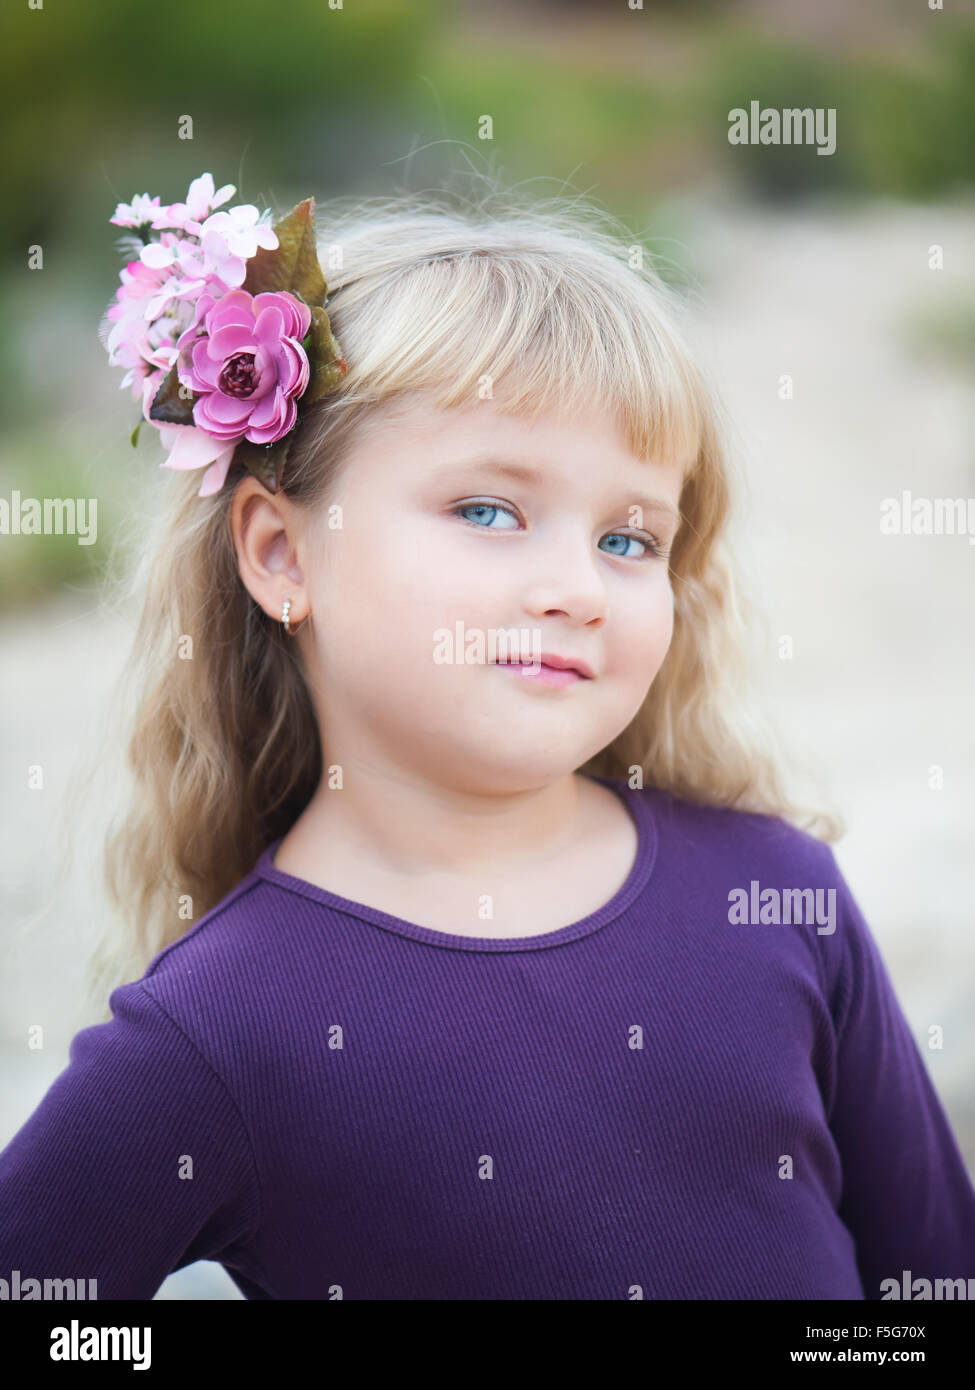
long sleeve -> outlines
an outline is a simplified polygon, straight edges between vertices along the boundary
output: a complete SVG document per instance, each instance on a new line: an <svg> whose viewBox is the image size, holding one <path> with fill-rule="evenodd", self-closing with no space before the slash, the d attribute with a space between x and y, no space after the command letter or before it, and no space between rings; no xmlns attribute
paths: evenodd
<svg viewBox="0 0 975 1390"><path fill-rule="evenodd" d="M858 1267L867 1300L883 1298L882 1281L893 1279L901 1290L905 1270L909 1280L968 1279L975 1277L975 1190L944 1110L900 1006L879 949L838 867L837 930L829 941L836 945L831 1007L836 1033L836 1086L829 1122L842 1160L843 1186L839 1215L854 1236Z"/></svg>
<svg viewBox="0 0 975 1390"><path fill-rule="evenodd" d="M0 1267L6 1279L19 1270L19 1279L95 1279L98 1299L151 1299L168 1273L198 1259L212 1258L251 1235L260 1221L260 1194L248 1137L235 1101L208 1061L152 995L143 980L118 987L111 995L112 1020L80 1030L71 1042L69 1064L54 1081L35 1110L0 1155Z"/></svg>

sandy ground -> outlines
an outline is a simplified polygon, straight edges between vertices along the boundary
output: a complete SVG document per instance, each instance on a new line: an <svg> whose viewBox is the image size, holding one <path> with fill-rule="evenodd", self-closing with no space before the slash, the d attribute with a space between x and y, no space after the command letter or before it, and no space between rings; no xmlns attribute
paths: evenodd
<svg viewBox="0 0 975 1390"><path fill-rule="evenodd" d="M973 292L956 269L975 232L975 208L873 209L865 213L767 214L705 205L672 208L681 244L662 249L689 266L701 296L692 333L719 384L734 425L732 446L747 483L735 544L770 623L762 674L780 719L801 746L850 828L836 855L880 945L904 1009L971 1170L975 1170L975 963L973 833L975 802L975 735L971 717L975 670L975 627L971 615L975 550L964 536L883 536L879 527L880 501L908 489L916 496L975 496L970 446L975 398L960 364L920 356L902 330L910 314ZM3 779L0 905L5 926L0 1146L20 1127L66 1061L85 941L84 898L52 923L28 926L50 883L46 855L52 819L76 750L94 723L128 644L126 620L93 620L89 597L68 593L50 607L0 624L3 763L16 774ZM238 1293L220 1267L202 1262L167 1279L159 1298L236 1298ZM17 768L44 766L44 790L28 790ZM22 1043L29 1023L45 1026L45 1047L31 1052ZM927 269L927 248L934 242L946 246L946 271ZM937 1023L945 1030L942 1050L927 1049L928 1029ZM777 641L785 633L793 638L793 660L779 659ZM779 399L779 378L792 376L794 399ZM943 768L943 790L928 786L931 765Z"/></svg>

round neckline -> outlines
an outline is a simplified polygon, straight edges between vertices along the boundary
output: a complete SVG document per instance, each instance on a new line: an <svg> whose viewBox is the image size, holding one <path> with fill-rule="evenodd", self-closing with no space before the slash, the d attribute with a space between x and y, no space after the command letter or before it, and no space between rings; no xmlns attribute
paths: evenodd
<svg viewBox="0 0 975 1390"><path fill-rule="evenodd" d="M646 789L634 790L624 781L602 777L591 777L616 793L636 823L638 839L636 855L625 881L606 903L585 917L553 931L525 937L496 938L461 935L439 931L344 897L276 867L272 860L285 835L280 836L269 844L261 854L252 871L258 878L317 903L368 922L404 937L446 949L495 952L547 949L568 943L590 935L622 914L645 888L655 865L659 836Z"/></svg>

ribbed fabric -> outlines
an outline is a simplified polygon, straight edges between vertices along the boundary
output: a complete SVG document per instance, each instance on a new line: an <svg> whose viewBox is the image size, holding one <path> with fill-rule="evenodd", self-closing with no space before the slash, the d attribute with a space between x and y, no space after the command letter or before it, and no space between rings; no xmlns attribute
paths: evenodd
<svg viewBox="0 0 975 1390"><path fill-rule="evenodd" d="M112 991L113 1020L78 1032L69 1063L0 1157L0 1278L96 1278L98 1299L151 1298L168 1273L200 1258L220 1261L247 1298L397 1300L880 1299L882 1278L975 1278L975 1190L873 939L828 846L774 818L700 805L602 779L624 799L639 827L639 851L625 884L599 911L554 933L490 940L441 933L342 898L273 867L276 840L232 892L134 981ZM837 890L835 926L729 922L729 892L765 888Z"/></svg>

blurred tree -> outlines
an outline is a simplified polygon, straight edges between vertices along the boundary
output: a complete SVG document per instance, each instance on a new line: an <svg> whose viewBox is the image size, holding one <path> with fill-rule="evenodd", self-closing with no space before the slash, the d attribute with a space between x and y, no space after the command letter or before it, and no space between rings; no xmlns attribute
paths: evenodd
<svg viewBox="0 0 975 1390"><path fill-rule="evenodd" d="M36 11L23 2L4 5L0 23L0 101L3 114L5 169L0 254L21 256L28 242L46 243L70 226L70 212L101 166L123 182L115 191L125 201L135 192L159 192L171 198L185 196L185 182L223 154L219 178L234 177L243 154L260 181L272 175L287 184L312 167L327 177L346 164L350 120L341 118L349 107L357 114L386 104L395 111L399 95L415 81L416 55L431 24L437 24L443 0L416 6L405 0L378 0L333 10L326 0L290 0L285 8L253 0L167 0L165 8L117 0L69 5L50 0ZM181 115L193 116L194 140L180 140L177 124Z"/></svg>
<svg viewBox="0 0 975 1390"><path fill-rule="evenodd" d="M803 145L730 145L720 160L753 196L775 201L832 191L859 198L875 196L923 199L961 191L975 183L975 25L957 18L950 31L933 27L927 31L924 63L910 64L895 59L831 53L821 48L785 43L769 33L746 30L730 31L699 68L701 99L713 128L728 131L728 111L758 101L761 108L834 108L836 112L836 150L826 157Z"/></svg>

